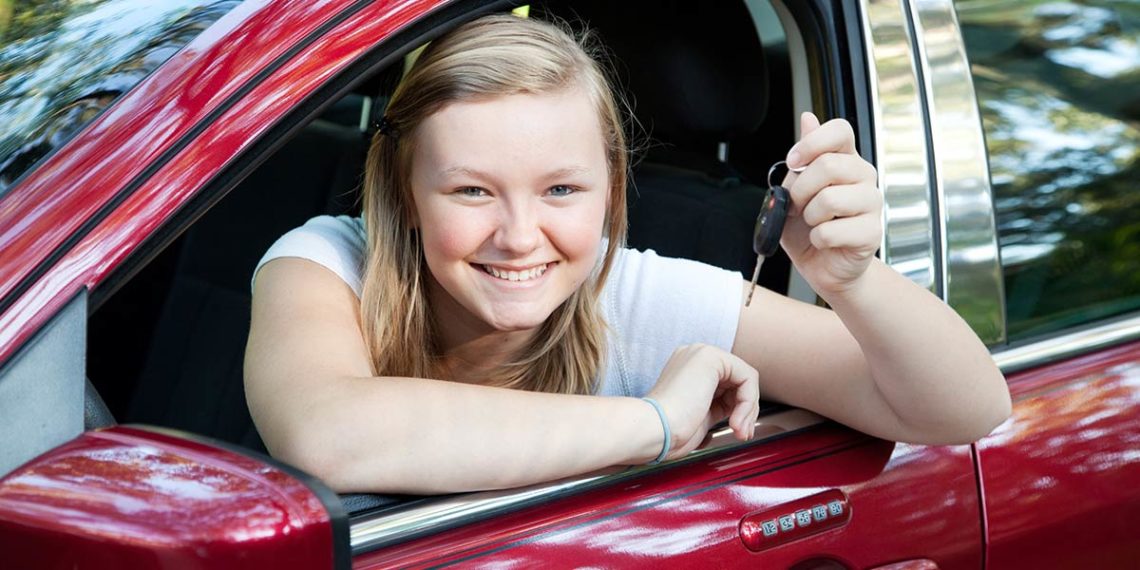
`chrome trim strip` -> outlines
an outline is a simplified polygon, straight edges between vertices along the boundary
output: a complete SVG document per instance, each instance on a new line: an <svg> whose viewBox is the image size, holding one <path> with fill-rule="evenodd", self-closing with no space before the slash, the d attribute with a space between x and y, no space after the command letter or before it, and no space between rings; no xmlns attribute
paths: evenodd
<svg viewBox="0 0 1140 570"><path fill-rule="evenodd" d="M944 298L988 345L1005 342L1006 337L1003 282L996 236L996 226L985 143L970 70L954 7L950 0L911 0L910 4L929 111L936 186L943 244Z"/></svg>
<svg viewBox="0 0 1140 570"><path fill-rule="evenodd" d="M914 42L902 0L868 0L860 11L864 37L871 39L866 42L868 73L875 134L874 138L879 187L884 197L884 235L881 252L884 261L919 285L940 295L942 290L936 278L934 207L932 201L924 116L914 55Z"/></svg>
<svg viewBox="0 0 1140 570"><path fill-rule="evenodd" d="M714 432L706 445L683 458L658 465L621 468L616 472L581 476L560 481L515 489L474 493L444 498L426 505L414 506L402 511L381 513L351 521L350 540L353 556L425 535L452 523L472 522L503 510L517 508L534 500L611 484L674 464L756 443L775 436L800 430L825 422L823 418L805 410L789 408L761 417L756 423L756 436L753 441L742 443L734 439L730 429L726 428Z"/></svg>
<svg viewBox="0 0 1140 570"><path fill-rule="evenodd" d="M1002 350L992 354L1003 373L1007 374L1130 341L1140 340L1140 313L1120 320L1085 330L1078 331L1019 347Z"/></svg>

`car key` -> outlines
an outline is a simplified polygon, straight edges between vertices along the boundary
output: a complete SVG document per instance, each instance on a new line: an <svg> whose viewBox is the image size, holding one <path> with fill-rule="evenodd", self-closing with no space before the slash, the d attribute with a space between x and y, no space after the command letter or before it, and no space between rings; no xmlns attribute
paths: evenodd
<svg viewBox="0 0 1140 570"><path fill-rule="evenodd" d="M771 177L776 168L782 164L787 165L783 160L773 165L768 176L769 188L765 195L754 229L753 248L758 257L751 281L751 286L744 306L749 306L757 283L760 270L766 258L774 254L778 249L790 202L790 193L782 186L772 184ZM788 169L794 172L802 172L804 167L796 169Z"/></svg>

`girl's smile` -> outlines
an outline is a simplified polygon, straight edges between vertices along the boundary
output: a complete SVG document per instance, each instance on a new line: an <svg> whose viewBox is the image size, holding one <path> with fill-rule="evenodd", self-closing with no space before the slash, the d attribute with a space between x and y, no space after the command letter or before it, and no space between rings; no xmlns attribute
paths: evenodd
<svg viewBox="0 0 1140 570"><path fill-rule="evenodd" d="M508 267L485 264L472 264L497 281L503 281L507 284L522 286L535 286L549 269L553 269L554 261L530 266L514 267Z"/></svg>

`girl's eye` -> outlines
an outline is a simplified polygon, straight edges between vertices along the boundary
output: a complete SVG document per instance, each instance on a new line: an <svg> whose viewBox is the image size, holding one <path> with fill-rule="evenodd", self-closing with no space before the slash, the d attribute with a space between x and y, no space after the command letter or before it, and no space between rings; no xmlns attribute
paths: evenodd
<svg viewBox="0 0 1140 570"><path fill-rule="evenodd" d="M469 197L479 197L486 196L487 192L483 189L478 187L464 187L457 190L456 192L464 196Z"/></svg>
<svg viewBox="0 0 1140 570"><path fill-rule="evenodd" d="M563 185L558 185L550 188L549 193L553 196L561 197L564 196L568 196L576 192L577 188L571 186Z"/></svg>

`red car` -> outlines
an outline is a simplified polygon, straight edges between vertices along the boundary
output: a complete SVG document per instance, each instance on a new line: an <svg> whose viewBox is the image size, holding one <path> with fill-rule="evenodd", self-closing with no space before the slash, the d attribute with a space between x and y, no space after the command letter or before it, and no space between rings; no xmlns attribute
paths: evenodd
<svg viewBox="0 0 1140 570"><path fill-rule="evenodd" d="M274 239L314 215L352 213L369 131L414 49L462 22L518 3L456 0L95 1L0 4L0 549L4 568L308 568L462 566L905 568L1128 568L1140 564L1140 196L1140 3L946 0L535 2L528 12L590 22L613 52L615 68L653 142L635 167L629 244L751 272L750 234L767 170L796 139L794 119L802 109L852 122L862 154L878 167L886 202L883 259L951 304L991 347L1015 397L1013 417L974 446L929 447L880 441L802 410L770 405L757 421L760 437L743 445L720 435L686 459L515 490L431 497L337 496L318 480L267 457L245 407L241 377L252 268ZM765 263L762 284L800 299L816 298L783 257Z"/></svg>

